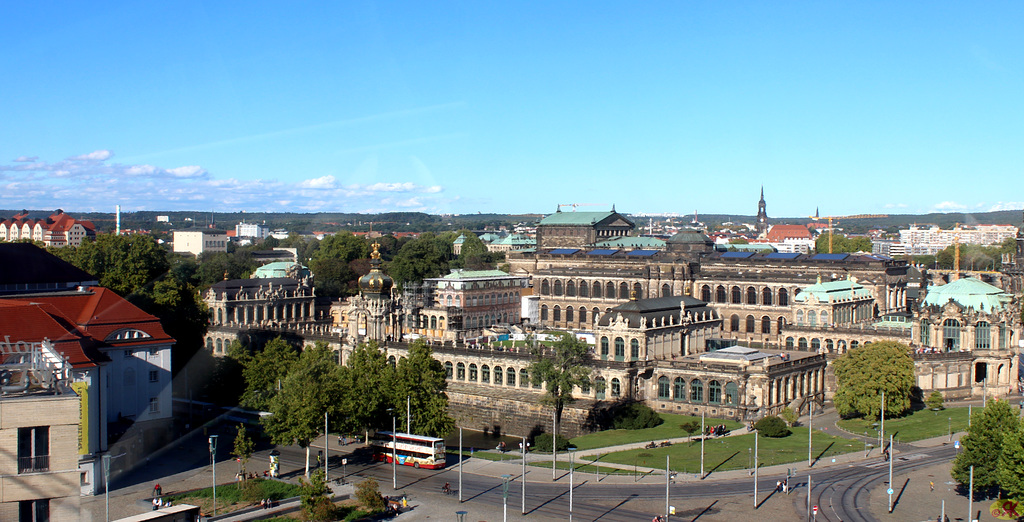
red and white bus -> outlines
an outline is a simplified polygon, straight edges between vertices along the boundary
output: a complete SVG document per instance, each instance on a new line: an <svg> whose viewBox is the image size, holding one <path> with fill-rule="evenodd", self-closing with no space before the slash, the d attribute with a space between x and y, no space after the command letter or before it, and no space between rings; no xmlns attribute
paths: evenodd
<svg viewBox="0 0 1024 522"><path fill-rule="evenodd" d="M446 464L446 453L444 439L404 433L393 433L389 431L378 431L371 439L370 443L373 449L374 460L386 462L391 462L393 453L398 464L417 468L438 469L444 468ZM393 449L393 443L397 444Z"/></svg>

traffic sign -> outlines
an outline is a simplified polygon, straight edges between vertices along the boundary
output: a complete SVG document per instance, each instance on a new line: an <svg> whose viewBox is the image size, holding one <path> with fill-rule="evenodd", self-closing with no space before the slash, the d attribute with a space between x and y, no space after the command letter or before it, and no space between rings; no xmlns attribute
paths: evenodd
<svg viewBox="0 0 1024 522"><path fill-rule="evenodd" d="M887 494L890 495L891 495L895 492L894 491L892 488L888 488L887 490Z"/></svg>
<svg viewBox="0 0 1024 522"><path fill-rule="evenodd" d="M818 511L818 506L816 505L814 506L813 507L813 514L817 515L816 514Z"/></svg>
<svg viewBox="0 0 1024 522"><path fill-rule="evenodd" d="M954 447L955 449L959 449L960 447L960 441L958 440L954 442Z"/></svg>

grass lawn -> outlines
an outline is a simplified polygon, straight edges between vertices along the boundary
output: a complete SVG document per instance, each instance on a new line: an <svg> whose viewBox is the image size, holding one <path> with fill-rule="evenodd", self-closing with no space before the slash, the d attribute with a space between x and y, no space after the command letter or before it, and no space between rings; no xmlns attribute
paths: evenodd
<svg viewBox="0 0 1024 522"><path fill-rule="evenodd" d="M678 443L665 448L631 450L603 455L601 461L621 464L660 468L664 467L666 454L671 457L671 468L675 471L687 473L700 473L700 445L699 441L692 444ZM706 440L705 445L705 472L745 469L750 465L754 443L754 433ZM791 463L806 463L808 436L806 427L794 427L788 437L775 439L764 437L759 438L759 462L761 466ZM823 459L833 456L863 449L863 443L833 436L814 429L812 453L813 457Z"/></svg>
<svg viewBox="0 0 1024 522"><path fill-rule="evenodd" d="M297 496L299 495L299 487L295 485L275 480L253 479L249 481L252 487L256 488L249 497L256 501L246 500L237 483L230 483L217 486L217 512L221 513L233 511L256 504L262 499L280 500ZM212 511L212 503L213 492L211 487L197 490L165 495L163 500L168 500L175 504L185 503L199 506L202 512L206 513Z"/></svg>
<svg viewBox="0 0 1024 522"><path fill-rule="evenodd" d="M591 449L640 442L657 441L688 436L678 425L688 420L694 419L699 423L701 417L662 413L660 415L664 422L653 428L638 430L607 430L584 435L571 439L571 443L579 449ZM743 424L730 420L705 418L705 424L711 426L723 424L730 430L743 428Z"/></svg>
<svg viewBox="0 0 1024 522"><path fill-rule="evenodd" d="M914 411L902 417L896 418L886 418L885 423L886 437L890 434L894 434L894 439L899 441L908 442L947 435L950 427L953 433L966 430L968 422L968 407L955 407L937 411L925 409ZM844 429L853 433L862 434L866 432L869 436L878 437L879 426L872 426L877 423L878 419L853 418L840 420L837 424Z"/></svg>

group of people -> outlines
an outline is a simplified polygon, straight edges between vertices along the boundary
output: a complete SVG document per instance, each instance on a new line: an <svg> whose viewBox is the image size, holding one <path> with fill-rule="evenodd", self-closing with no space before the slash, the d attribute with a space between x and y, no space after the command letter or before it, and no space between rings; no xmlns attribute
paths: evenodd
<svg viewBox="0 0 1024 522"><path fill-rule="evenodd" d="M722 436L728 433L729 431L724 424L714 426L706 426L704 435L709 436Z"/></svg>
<svg viewBox="0 0 1024 522"><path fill-rule="evenodd" d="M240 482L244 479L254 479L259 478L259 472L249 472L244 474L240 472L235 475L236 480ZM269 473L266 469L263 472L263 478L267 478Z"/></svg>
<svg viewBox="0 0 1024 522"><path fill-rule="evenodd" d="M777 481L775 491L778 492L780 491L784 493L788 494L789 490L788 483L788 478L786 479Z"/></svg>
<svg viewBox="0 0 1024 522"><path fill-rule="evenodd" d="M170 507L172 502L168 501L163 501L158 497L154 497L152 500L152 510L157 510L163 507Z"/></svg>
<svg viewBox="0 0 1024 522"><path fill-rule="evenodd" d="M266 499L261 499L260 502L260 507L263 509L268 509L272 507L273 507L274 501L273 499L268 498Z"/></svg>

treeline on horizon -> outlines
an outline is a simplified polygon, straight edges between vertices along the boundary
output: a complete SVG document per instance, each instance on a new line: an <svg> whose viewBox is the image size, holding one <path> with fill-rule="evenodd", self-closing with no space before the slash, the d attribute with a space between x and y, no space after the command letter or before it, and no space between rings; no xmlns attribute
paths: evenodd
<svg viewBox="0 0 1024 522"><path fill-rule="evenodd" d="M301 234L347 230L355 232L379 231L383 233L408 232L438 232L467 229L476 231L536 223L547 214L476 214L440 215L417 212L397 212L373 214L343 213L239 212L162 211L121 211L121 229L142 229L158 231L191 228L202 228L233 229L238 222L265 223L272 229L282 229ZM836 228L855 233L861 233L870 229L881 229L892 232L910 225L936 225L944 229L952 228L958 223L966 225L989 224L1006 224L1019 226L1021 222L1021 209L975 213L892 214L885 217L857 219L841 219L833 223ZM114 230L117 218L113 212L86 212L66 211L77 219L92 221L100 233ZM701 222L710 225L732 222L737 223L754 223L755 215L717 214L698 214ZM773 217L769 216L769 224L807 224L815 221L806 217ZM652 216L627 215L633 218L640 230ZM32 217L41 217L51 214L55 209L31 210ZM22 210L0 210L0 219L8 219ZM682 214L675 218L676 223L687 223L692 217ZM169 223L157 222L157 216L168 216ZM827 219L818 219L819 223L828 224Z"/></svg>

